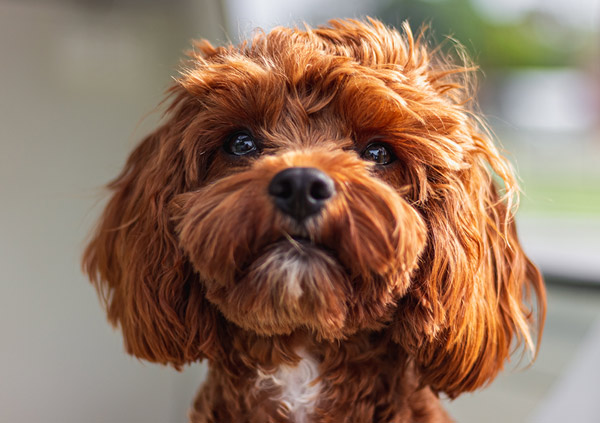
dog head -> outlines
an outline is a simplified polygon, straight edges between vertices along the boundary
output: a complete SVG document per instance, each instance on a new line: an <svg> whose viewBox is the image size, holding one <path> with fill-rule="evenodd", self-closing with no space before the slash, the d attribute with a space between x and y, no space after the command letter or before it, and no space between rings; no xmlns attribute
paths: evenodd
<svg viewBox="0 0 600 423"><path fill-rule="evenodd" d="M196 44L172 90L166 123L148 137L133 151L121 175L109 186L113 193L84 257L84 267L104 298L110 320L122 328L128 351L141 358L178 365L219 354L219 328L232 324L262 336L284 335L301 329L324 341L342 340L358 331L381 331L402 347L420 369L424 383L453 396L484 384L499 371L515 338L533 347L530 331L534 319L527 305L532 296L538 296L538 325L543 324L544 288L538 271L523 253L516 236L511 203L517 188L510 170L468 107L466 76L470 69L450 65L431 53L405 26L403 35L371 19L368 23L333 20L328 27L306 30L277 28L240 45L215 48L205 41Z"/></svg>

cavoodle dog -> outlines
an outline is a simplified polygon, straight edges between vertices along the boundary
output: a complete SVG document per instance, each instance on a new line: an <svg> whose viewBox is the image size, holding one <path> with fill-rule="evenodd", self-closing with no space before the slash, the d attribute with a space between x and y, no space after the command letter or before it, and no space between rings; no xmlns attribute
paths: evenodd
<svg viewBox="0 0 600 423"><path fill-rule="evenodd" d="M517 187L508 163L498 152L473 110L468 78L473 69L451 61L404 26L401 33L375 21L338 20L316 29L276 28L235 46L214 47L204 40L195 45L170 91L164 124L134 148L121 174L109 185L112 194L84 256L84 268L104 300L110 322L122 329L127 352L144 360L180 367L206 359L210 370L190 410L190 422L307 422L450 422L438 399L440 393L451 398L489 383L518 344L535 353L544 319L545 293L540 273L520 248L514 222Z"/></svg>

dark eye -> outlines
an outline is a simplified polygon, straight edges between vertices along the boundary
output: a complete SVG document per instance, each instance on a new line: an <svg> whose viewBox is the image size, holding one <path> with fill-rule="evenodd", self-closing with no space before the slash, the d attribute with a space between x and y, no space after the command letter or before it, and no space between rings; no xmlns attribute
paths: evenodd
<svg viewBox="0 0 600 423"><path fill-rule="evenodd" d="M363 152L361 156L364 159L382 165L386 165L394 161L396 156L391 152L389 147L381 143L373 143L368 145L366 149Z"/></svg>
<svg viewBox="0 0 600 423"><path fill-rule="evenodd" d="M237 132L227 138L227 140L224 146L225 150L230 154L237 156L241 156L249 154L257 150L257 147L253 137L249 133L245 132Z"/></svg>

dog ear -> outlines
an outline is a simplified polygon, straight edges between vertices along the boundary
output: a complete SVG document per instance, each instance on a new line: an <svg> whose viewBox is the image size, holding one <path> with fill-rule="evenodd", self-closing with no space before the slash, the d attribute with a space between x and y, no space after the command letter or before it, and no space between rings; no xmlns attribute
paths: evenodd
<svg viewBox="0 0 600 423"><path fill-rule="evenodd" d="M436 193L420 209L428 225L428 244L422 257L410 291L399 303L397 318L393 325L392 338L404 347L420 369L423 384L454 397L462 392L473 390L492 380L510 355L512 342L522 343L533 352L536 348L531 334L536 324L539 344L545 315L545 290L540 273L524 253L517 237L511 201L516 195L517 188L508 165L487 139L472 134L474 147L468 167L456 172L441 172L429 180L431 191ZM501 189L493 179L504 185ZM533 315L537 306L537 318Z"/></svg>
<svg viewBox="0 0 600 423"><path fill-rule="evenodd" d="M202 285L179 247L168 205L172 197L183 191L185 184L185 162L179 147L181 110L176 117L145 139L131 154L121 174L109 185L112 195L102 215L98 226L83 256L83 267L98 291L106 307L109 321L121 327L128 353L147 360L173 365L178 368L183 364L214 355L217 348L216 324L217 312L205 299Z"/></svg>

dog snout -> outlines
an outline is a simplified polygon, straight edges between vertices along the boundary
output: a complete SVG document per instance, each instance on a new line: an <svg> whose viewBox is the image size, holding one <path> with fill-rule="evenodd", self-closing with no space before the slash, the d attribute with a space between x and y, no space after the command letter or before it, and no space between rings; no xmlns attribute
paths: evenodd
<svg viewBox="0 0 600 423"><path fill-rule="evenodd" d="M328 201L332 198L335 193L335 188L333 180L325 173L315 168L303 167L292 167L284 170L276 174L269 184L268 191L271 196L274 203L279 210L295 219L297 222L301 222L307 217L319 213Z"/></svg>

